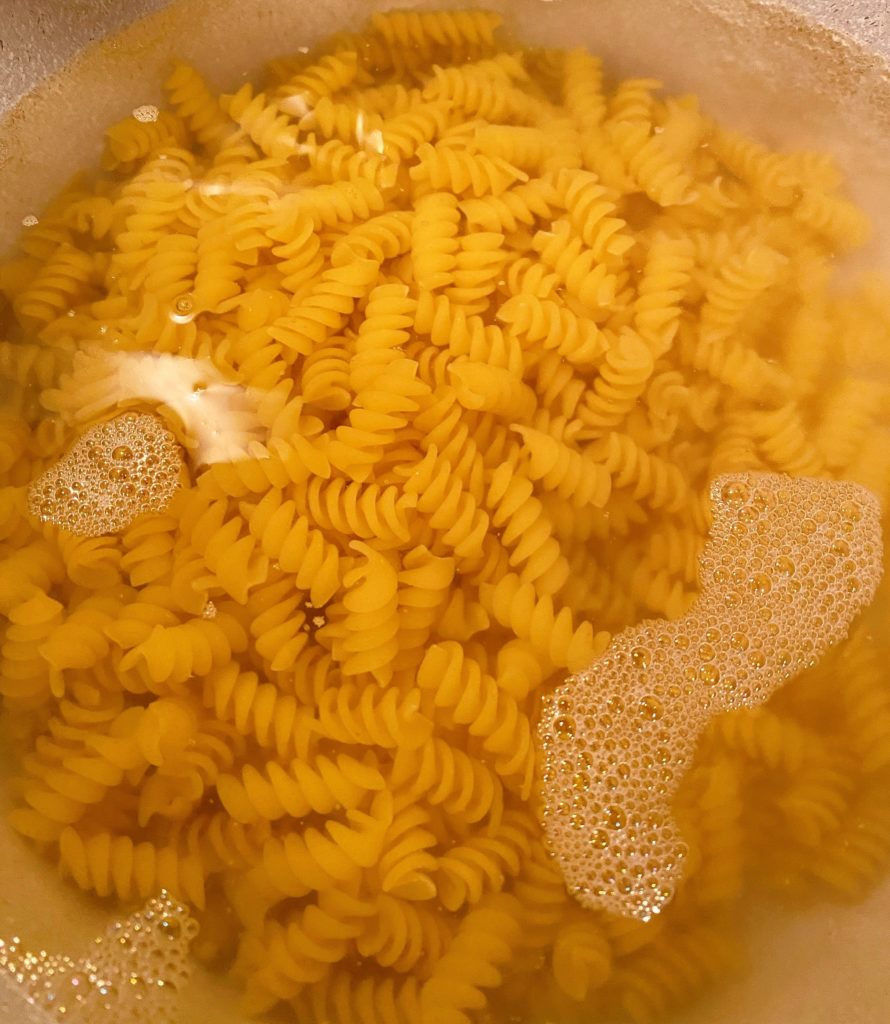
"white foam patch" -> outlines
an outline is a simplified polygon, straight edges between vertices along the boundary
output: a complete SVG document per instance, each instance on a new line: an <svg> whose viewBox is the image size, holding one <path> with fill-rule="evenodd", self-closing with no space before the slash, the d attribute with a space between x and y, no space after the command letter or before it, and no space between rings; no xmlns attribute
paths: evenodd
<svg viewBox="0 0 890 1024"><path fill-rule="evenodd" d="M31 483L28 493L29 511L39 518L78 535L96 536L121 530L145 512L162 512L168 505L179 485L182 465L181 450L174 436L157 416L145 413L128 412L92 427L86 431L63 457Z"/></svg>
<svg viewBox="0 0 890 1024"><path fill-rule="evenodd" d="M570 889L584 906L647 920L671 900L682 874L685 846L671 810L672 799L707 721L723 711L761 705L778 687L819 660L830 646L844 639L855 616L873 599L882 571L880 507L874 494L853 483L749 473L718 477L712 485L713 526L700 561L701 595L689 613L677 622L649 620L616 636L601 658L545 698L537 733L542 755L543 826Z"/></svg>
<svg viewBox="0 0 890 1024"><path fill-rule="evenodd" d="M163 892L140 911L112 925L104 936L94 939L85 956L77 959L43 950L35 951L23 949L18 938L0 942L0 1008L10 1010L9 1020L39 1024L63 1021L73 1024L94 1024L99 1020L112 1024L174 1024L178 1019L177 998L191 971L188 956L190 945L199 928L185 906Z"/></svg>

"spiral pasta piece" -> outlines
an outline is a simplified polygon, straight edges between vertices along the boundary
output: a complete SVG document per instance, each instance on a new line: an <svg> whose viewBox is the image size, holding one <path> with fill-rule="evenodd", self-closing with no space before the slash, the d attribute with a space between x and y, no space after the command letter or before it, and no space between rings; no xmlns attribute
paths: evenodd
<svg viewBox="0 0 890 1024"><path fill-rule="evenodd" d="M527 792L531 783L533 759L528 718L516 706L515 700L499 691L495 679L487 675L475 661L463 657L459 646L452 641L430 646L418 671L418 686L422 689L435 689L435 705L450 708L456 724L466 725L471 735L481 736L483 748L495 755L495 769L506 777L519 775L521 788Z"/></svg>
<svg viewBox="0 0 890 1024"><path fill-rule="evenodd" d="M231 130L219 103L196 70L185 62L178 62L164 84L175 111L186 122L200 144L207 148L214 148Z"/></svg>

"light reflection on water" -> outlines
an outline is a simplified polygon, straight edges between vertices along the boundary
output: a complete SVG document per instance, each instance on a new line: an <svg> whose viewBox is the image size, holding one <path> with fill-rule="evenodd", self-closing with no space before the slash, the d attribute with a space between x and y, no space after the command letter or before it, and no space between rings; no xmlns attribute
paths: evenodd
<svg viewBox="0 0 890 1024"><path fill-rule="evenodd" d="M263 439L263 427L258 414L260 392L228 379L209 359L194 359L163 353L108 351L95 346L85 348L76 354L71 372L53 394L53 405L56 410L71 417L76 424L85 426L107 415L112 410L137 406L164 407L172 413L179 425L178 435L194 462L203 465L246 458L249 444Z"/></svg>

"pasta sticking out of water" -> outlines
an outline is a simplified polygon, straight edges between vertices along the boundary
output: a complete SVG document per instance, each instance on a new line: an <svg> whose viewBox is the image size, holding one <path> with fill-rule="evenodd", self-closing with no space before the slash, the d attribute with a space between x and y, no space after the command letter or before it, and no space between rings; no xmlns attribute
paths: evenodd
<svg viewBox="0 0 890 1024"><path fill-rule="evenodd" d="M601 657L545 698L537 735L543 752L543 825L570 888L583 905L648 920L671 900L683 870L685 846L670 804L704 727L717 713L762 705L786 680L815 665L828 648L845 638L855 616L872 601L883 571L879 500L857 484L759 473L719 476L712 485L713 527L700 561L702 594L686 616L675 622L646 621L617 635Z"/></svg>

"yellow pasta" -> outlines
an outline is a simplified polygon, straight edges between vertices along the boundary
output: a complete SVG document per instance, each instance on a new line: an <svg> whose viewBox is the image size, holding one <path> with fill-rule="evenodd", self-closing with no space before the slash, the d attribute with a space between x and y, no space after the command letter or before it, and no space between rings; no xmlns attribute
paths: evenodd
<svg viewBox="0 0 890 1024"><path fill-rule="evenodd" d="M166 888L192 904L205 926L195 951L242 979L248 1010L289 1004L296 1019L348 1024L464 1024L473 1020L650 1021L681 1004L733 963L736 905L759 888L862 896L890 864L890 681L887 676L886 588L846 643L756 710L727 713L710 725L675 803L690 854L674 904L647 925L583 909L568 893L537 820L535 722L540 695L601 654L614 633L648 615L680 618L695 600L713 476L758 469L859 481L890 501L890 319L875 281L843 289L832 280L833 256L866 240L867 220L844 196L834 162L821 154L775 152L704 117L693 97L667 97L654 79L610 83L598 58L582 50L506 48L496 14L479 10L375 13L366 29L269 63L266 79L217 98L193 68L177 63L166 82L170 110L110 127L100 172L71 184L23 234L20 254L1 265L0 454L0 693L19 762L13 823L83 889L129 901ZM178 448L158 501L128 506L102 535L76 530L64 460L135 413ZM66 485L34 500L36 478ZM115 494L137 485L117 472Z"/></svg>

